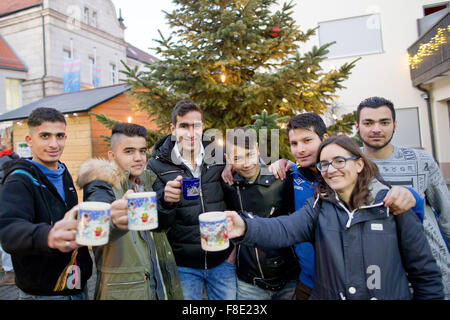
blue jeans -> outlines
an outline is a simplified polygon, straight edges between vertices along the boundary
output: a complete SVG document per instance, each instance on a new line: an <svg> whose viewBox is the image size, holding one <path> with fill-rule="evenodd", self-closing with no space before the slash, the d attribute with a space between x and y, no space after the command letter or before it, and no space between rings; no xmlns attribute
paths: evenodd
<svg viewBox="0 0 450 320"><path fill-rule="evenodd" d="M19 300L88 300L88 290L87 285L86 285L82 293L76 294L77 295L61 296L63 295L55 296L36 296L30 295L26 293L19 289Z"/></svg>
<svg viewBox="0 0 450 320"><path fill-rule="evenodd" d="M274 291L266 289L261 288L255 285L242 281L238 279L237 282L238 286L237 295L238 300L295 300L296 280L289 281L282 289L278 291Z"/></svg>
<svg viewBox="0 0 450 320"><path fill-rule="evenodd" d="M225 261L221 264L211 269L200 269L177 266L185 301L186 300L201 300L203 292L203 284L205 287L207 296L209 300L236 300L236 293L237 287L236 282L235 265Z"/></svg>

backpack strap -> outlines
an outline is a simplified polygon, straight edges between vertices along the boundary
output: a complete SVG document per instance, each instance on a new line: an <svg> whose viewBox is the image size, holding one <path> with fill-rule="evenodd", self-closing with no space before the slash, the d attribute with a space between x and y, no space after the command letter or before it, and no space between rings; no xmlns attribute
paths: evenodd
<svg viewBox="0 0 450 320"><path fill-rule="evenodd" d="M14 170L10 175L10 176L15 174L20 173L25 175L31 179L34 185L39 186L45 188L46 188L46 186L42 184L39 183L37 179L33 177L30 173L26 171L21 169L16 169L18 170Z"/></svg>

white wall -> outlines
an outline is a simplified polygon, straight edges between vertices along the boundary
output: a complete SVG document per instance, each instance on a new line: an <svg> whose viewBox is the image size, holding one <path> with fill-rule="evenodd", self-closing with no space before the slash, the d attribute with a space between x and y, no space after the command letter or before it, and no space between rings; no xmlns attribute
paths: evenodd
<svg viewBox="0 0 450 320"><path fill-rule="evenodd" d="M437 146L437 155L439 162L450 163L450 145L449 141L450 135L450 119L448 101L450 101L450 74L448 76L437 80L431 84L431 101L433 118L435 125L434 131L435 133L435 138Z"/></svg>
<svg viewBox="0 0 450 320"><path fill-rule="evenodd" d="M356 109L357 105L364 99L370 96L380 96L390 99L394 104L396 108L419 107L419 112L422 144L426 151L431 152L431 141L426 108L426 102L421 97L421 92L412 86L407 59L407 48L418 39L417 20L423 17L423 5L440 2L435 0L343 0L339 1L331 0L316 1L312 0L298 0L294 9L294 17L298 25L304 29L317 27L319 22L354 17L376 13L380 14L383 49L383 53L377 54L361 55L362 59L358 61L349 79L342 84L348 88L338 92L339 98L337 102L344 107L343 113L349 112ZM339 59L328 59L322 64L327 71L333 66L338 67L344 63L354 61L358 56ZM319 45L318 35L313 37L302 48L302 52L310 49L314 45Z"/></svg>

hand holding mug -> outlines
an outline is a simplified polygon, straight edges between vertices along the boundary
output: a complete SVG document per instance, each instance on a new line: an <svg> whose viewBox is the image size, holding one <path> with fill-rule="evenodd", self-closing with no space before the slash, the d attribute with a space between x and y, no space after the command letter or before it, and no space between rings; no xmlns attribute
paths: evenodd
<svg viewBox="0 0 450 320"><path fill-rule="evenodd" d="M66 213L63 219L55 223L53 227L51 228L47 238L47 243L50 249L57 249L62 252L70 252L80 247L82 247L75 242L76 235L77 225L76 215L77 217L78 206L75 206L70 210Z"/></svg>
<svg viewBox="0 0 450 320"><path fill-rule="evenodd" d="M225 211L227 225L228 235L230 239L237 238L243 236L244 236L246 228L245 222L244 221L239 215L236 211Z"/></svg>
<svg viewBox="0 0 450 320"><path fill-rule="evenodd" d="M182 177L181 175L176 177L176 179L167 182L167 183L164 190L164 201L167 203L176 203L180 201L181 199L182 192L181 188L182 184L181 182L183 178Z"/></svg>
<svg viewBox="0 0 450 320"><path fill-rule="evenodd" d="M118 228L122 230L128 230L128 222L127 207L128 195L134 193L134 191L133 190L129 190L124 194L123 198L115 201L111 204L111 219L113 224Z"/></svg>

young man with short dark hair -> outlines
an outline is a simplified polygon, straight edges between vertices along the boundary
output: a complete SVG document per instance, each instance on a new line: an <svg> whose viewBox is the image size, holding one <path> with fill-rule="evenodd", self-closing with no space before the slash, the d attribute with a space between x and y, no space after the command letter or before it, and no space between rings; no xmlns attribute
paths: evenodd
<svg viewBox="0 0 450 320"><path fill-rule="evenodd" d="M421 150L396 146L391 143L397 124L395 110L392 102L382 97L371 97L362 101L357 108L356 121L355 126L363 142L363 153L378 165L381 176L393 185L412 187L420 196L425 198L425 213L423 221L424 229L433 254L441 270L446 299L450 299L450 256L448 244L450 240L450 195L444 179L438 165L431 155Z"/></svg>
<svg viewBox="0 0 450 320"><path fill-rule="evenodd" d="M202 290L204 285L208 299L221 300L236 300L236 280L233 250L233 244L226 250L215 252L209 252L202 250L200 241L199 214L211 211L226 211L226 206L221 181L221 174L224 168L223 149L219 155L220 161L216 161L215 155L204 151L215 142L203 141L203 130L202 111L196 104L188 100L182 100L175 105L172 114L172 122L170 126L172 134L162 138L154 146L152 157L148 163L148 167L158 176L153 187L158 193L163 195L163 204L160 209L172 219L171 227L168 232L168 239L173 249L179 272L184 298L188 300L202 300ZM195 177L200 179L200 195L198 199L192 200L184 199L181 194L181 182L183 177Z"/></svg>
<svg viewBox="0 0 450 320"><path fill-rule="evenodd" d="M156 178L155 173L145 169L147 146L146 140L147 132L143 126L129 123L118 123L113 126L108 155L109 161L100 159L91 159L82 164L80 168L77 183L83 190L83 201L100 201L112 204L111 232L109 242L105 245L94 248L97 271L97 281L94 298L104 300L114 299L127 300L179 300L183 298L175 261L170 245L164 231L164 216L158 219L158 230L128 231L128 222L126 210L128 202L122 197L131 190L138 192L148 192L153 191L152 186ZM121 206L122 214L115 211Z"/></svg>
<svg viewBox="0 0 450 320"><path fill-rule="evenodd" d="M27 145L31 148L32 158L9 161L5 170L5 178L0 205L0 237L3 249L11 254L16 277L16 285L20 288L19 299L27 299L79 300L87 298L87 282L92 272L92 261L87 247L81 247L74 241L78 222L72 218L72 211L78 200L71 176L66 167L59 160L64 149L66 138L66 122L63 114L53 108L38 108L31 113L28 119L29 132L25 138Z"/></svg>
<svg viewBox="0 0 450 320"><path fill-rule="evenodd" d="M233 186L229 186L224 183L224 187L228 210L243 211L251 212L260 217L273 217L290 214L294 211L293 191L292 184L274 178L273 174L268 174L267 166L263 165L260 161L259 147L256 141L256 132L250 129L236 128L227 131L226 148L226 155L227 163L232 164L235 173ZM238 279L237 290L237 300L295 300L295 288L299 270L293 246L276 250L240 245L237 247L236 270Z"/></svg>

